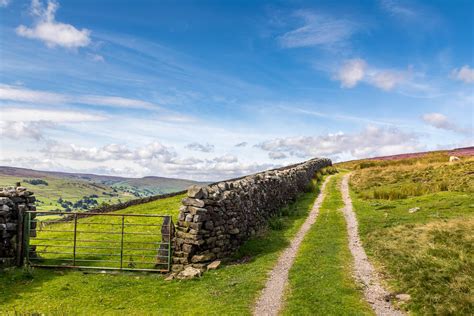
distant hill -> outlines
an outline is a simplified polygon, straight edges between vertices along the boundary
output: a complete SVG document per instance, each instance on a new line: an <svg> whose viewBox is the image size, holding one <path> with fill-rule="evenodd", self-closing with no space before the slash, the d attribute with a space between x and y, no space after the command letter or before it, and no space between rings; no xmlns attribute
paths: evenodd
<svg viewBox="0 0 474 316"><path fill-rule="evenodd" d="M103 203L112 204L140 197L170 193L184 190L191 185L200 183L195 181L180 179L150 176L141 178L130 178L90 174L44 171L4 166L0 166L0 187L11 186L18 182L32 190L35 194L38 200L37 206L38 210L87 210L98 206Z"/></svg>
<svg viewBox="0 0 474 316"><path fill-rule="evenodd" d="M428 154L437 153L443 153L456 156L474 156L474 146L471 147L457 148L456 149L448 150L433 151L423 152L411 153L391 155L389 156L383 156L370 158L368 159L375 160L398 160L402 159L420 157L424 156Z"/></svg>

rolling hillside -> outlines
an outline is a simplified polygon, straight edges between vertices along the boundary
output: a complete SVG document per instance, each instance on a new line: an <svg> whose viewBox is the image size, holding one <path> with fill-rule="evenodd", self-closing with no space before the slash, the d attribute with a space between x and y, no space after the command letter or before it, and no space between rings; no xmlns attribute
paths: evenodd
<svg viewBox="0 0 474 316"><path fill-rule="evenodd" d="M0 166L0 187L11 186L18 182L32 190L37 198L37 209L42 211L51 210L85 210L95 208L103 203L112 204L140 197L163 194L180 191L197 182L188 180L158 177L130 178L88 174L41 171L21 168Z"/></svg>

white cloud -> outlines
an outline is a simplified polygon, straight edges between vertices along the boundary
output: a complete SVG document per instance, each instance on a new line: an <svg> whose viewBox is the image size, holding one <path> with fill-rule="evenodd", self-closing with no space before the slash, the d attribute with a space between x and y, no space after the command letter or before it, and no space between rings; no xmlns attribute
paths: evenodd
<svg viewBox="0 0 474 316"><path fill-rule="evenodd" d="M275 160L283 159L287 158L287 155L285 153L281 152L269 152L268 155L270 159Z"/></svg>
<svg viewBox="0 0 474 316"><path fill-rule="evenodd" d="M142 162L146 165L149 160L158 159L163 162L169 162L172 158L176 157L176 154L172 148L165 146L159 142L155 141L145 146L131 149L124 145L114 144L109 144L102 147L90 147L78 146L74 144L66 144L54 142L48 144L47 147L42 150L44 154L51 158L61 158L71 160L77 160L97 162L101 162L115 160L134 161L138 163Z"/></svg>
<svg viewBox="0 0 474 316"><path fill-rule="evenodd" d="M288 32L279 37L278 39L281 46L287 48L321 46L325 46L330 47L336 44L342 43L348 40L359 28L358 24L343 18L338 18L326 15L318 14L314 12L306 10L298 10L293 14L298 18L304 22L303 26Z"/></svg>
<svg viewBox="0 0 474 316"><path fill-rule="evenodd" d="M341 86L347 88L351 88L356 86L358 82L364 78L367 65L365 61L361 59L353 59L346 62L341 68L336 78L341 81Z"/></svg>
<svg viewBox="0 0 474 316"><path fill-rule="evenodd" d="M214 145L206 143L207 144L202 144L195 142L193 143L191 143L185 146L185 148L196 151L207 153L214 151Z"/></svg>
<svg viewBox="0 0 474 316"><path fill-rule="evenodd" d="M222 156L216 157L212 159L212 162L225 163L234 163L238 162L238 158L236 156L232 155L226 155Z"/></svg>
<svg viewBox="0 0 474 316"><path fill-rule="evenodd" d="M10 4L11 0L0 0L0 7L6 7Z"/></svg>
<svg viewBox="0 0 474 316"><path fill-rule="evenodd" d="M49 121L4 121L0 120L0 136L4 139L11 139L30 138L36 140L40 140L44 139L43 130L47 128L52 128L56 125Z"/></svg>
<svg viewBox="0 0 474 316"><path fill-rule="evenodd" d="M65 96L60 94L43 91L33 90L24 88L19 86L15 86L0 84L0 99L5 100L25 102L36 103L49 103L56 104L60 103L67 102L68 98Z"/></svg>
<svg viewBox="0 0 474 316"><path fill-rule="evenodd" d="M92 61L99 62L105 62L105 58L101 55L97 54L93 54L89 53L87 55Z"/></svg>
<svg viewBox="0 0 474 316"><path fill-rule="evenodd" d="M404 17L407 18L413 18L417 15L415 11L411 8L400 3L400 1L392 0L381 0L380 3L383 9L390 13L391 15Z"/></svg>
<svg viewBox="0 0 474 316"><path fill-rule="evenodd" d="M374 67L370 67L365 60L359 58L355 59L347 60L341 67L334 79L341 81L341 87L348 88L353 88L360 82L365 82L382 90L387 91L394 89L398 85L406 82L406 76L403 72L390 70L380 69Z"/></svg>
<svg viewBox="0 0 474 316"><path fill-rule="evenodd" d="M376 87L386 91L392 90L397 84L402 82L404 81L404 77L402 74L389 71L379 71L381 72L376 72L370 79L369 77L369 82Z"/></svg>
<svg viewBox="0 0 474 316"><path fill-rule="evenodd" d="M422 120L426 123L436 128L445 130L452 131L463 134L468 134L470 129L461 127L456 124L448 119L448 117L440 113L427 113L422 116Z"/></svg>
<svg viewBox="0 0 474 316"><path fill-rule="evenodd" d="M114 96L106 96L88 95L84 95L86 96L81 96L77 98L77 103L82 103L92 105L96 105L116 107L129 108L156 110L158 107L152 103L146 101Z"/></svg>
<svg viewBox="0 0 474 316"><path fill-rule="evenodd" d="M69 122L100 121L107 119L104 116L75 111L59 110L32 109L28 108L12 108L2 108L1 117L1 121L12 121L23 122L44 121L60 123Z"/></svg>
<svg viewBox="0 0 474 316"><path fill-rule="evenodd" d="M236 147L245 147L249 144L246 142L241 142L234 145Z"/></svg>
<svg viewBox="0 0 474 316"><path fill-rule="evenodd" d="M110 144L100 147L90 147L64 143L50 142L42 149L38 159L56 162L60 162L64 165L85 166L85 169L74 170L78 172L93 171L101 173L117 175L118 174L137 177L143 175L156 175L198 179L202 181L231 178L253 173L278 166L273 164L245 163L240 162L237 157L229 154L215 157L210 159L201 159L193 157L180 157L173 148L156 141L144 146L132 148L122 144Z"/></svg>
<svg viewBox="0 0 474 316"><path fill-rule="evenodd" d="M30 138L36 140L46 140L44 134L46 130L56 128L61 123L81 123L87 121L101 121L106 119L103 116L74 111L49 110L41 109L17 108L12 107L8 108L2 108L0 118L0 134L3 139L11 139Z"/></svg>
<svg viewBox="0 0 474 316"><path fill-rule="evenodd" d="M55 21L55 13L59 6L57 2L53 0L48 0L47 5L43 5L40 0L32 0L31 3L30 14L35 18L34 26L30 28L23 25L18 26L16 30L17 34L20 36L32 39L37 39L44 42L49 47L59 46L67 48L76 48L88 46L91 42L90 35L90 30L86 29L82 29L80 30L71 25Z"/></svg>
<svg viewBox="0 0 474 316"><path fill-rule="evenodd" d="M147 101L135 99L116 96L88 95L70 95L30 89L18 86L0 84L0 100L16 101L29 103L52 104L62 104L66 103L85 104L97 106L101 106L138 109L155 110L160 108L156 105Z"/></svg>
<svg viewBox="0 0 474 316"><path fill-rule="evenodd" d="M463 81L466 83L474 83L474 69L467 65L465 65L459 69L455 68L452 72L452 77L457 80Z"/></svg>
<svg viewBox="0 0 474 316"><path fill-rule="evenodd" d="M373 156L385 155L418 150L419 148L417 135L404 132L396 128L388 128L369 126L357 133L351 134L341 133L343 132L318 136L310 136L279 138L262 142L256 146L271 153L282 153L290 156L303 158L318 157L330 157L336 159L342 157L363 158Z"/></svg>

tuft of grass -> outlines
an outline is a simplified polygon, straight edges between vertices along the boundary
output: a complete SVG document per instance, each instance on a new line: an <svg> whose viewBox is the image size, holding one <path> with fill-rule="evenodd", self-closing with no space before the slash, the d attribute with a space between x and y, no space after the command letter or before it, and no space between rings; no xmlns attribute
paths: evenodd
<svg viewBox="0 0 474 316"><path fill-rule="evenodd" d="M345 219L340 209L343 205L341 194L338 188L341 180L341 176L336 176L330 180L326 189L327 195L322 206L317 220L302 242L301 246L294 263L289 273L289 284L286 295L286 303L283 313L285 315L314 315L316 312L321 315L373 315L371 309L364 300L352 277L352 256L349 252Z"/></svg>
<svg viewBox="0 0 474 316"><path fill-rule="evenodd" d="M282 218L278 217L273 217L275 218L271 218L268 222L269 228L273 230L283 230L284 228L284 222Z"/></svg>

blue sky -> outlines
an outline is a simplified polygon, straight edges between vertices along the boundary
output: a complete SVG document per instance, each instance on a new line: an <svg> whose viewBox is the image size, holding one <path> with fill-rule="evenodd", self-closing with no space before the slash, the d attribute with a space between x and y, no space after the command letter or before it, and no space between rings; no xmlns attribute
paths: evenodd
<svg viewBox="0 0 474 316"><path fill-rule="evenodd" d="M0 0L0 101L1 165L130 176L160 175L207 180L232 177L319 156L330 157L335 161L408 152L473 145L474 65L474 3L470 1L251 1L46 1Z"/></svg>

